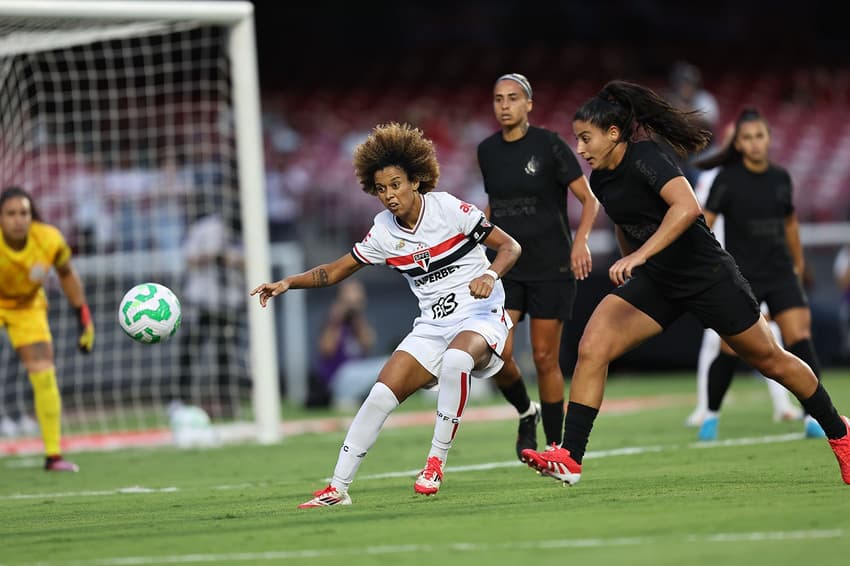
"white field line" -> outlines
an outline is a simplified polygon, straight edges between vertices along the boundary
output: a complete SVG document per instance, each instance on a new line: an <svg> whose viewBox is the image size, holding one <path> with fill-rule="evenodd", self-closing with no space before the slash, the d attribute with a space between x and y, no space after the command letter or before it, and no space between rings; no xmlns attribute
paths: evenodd
<svg viewBox="0 0 850 566"><path fill-rule="evenodd" d="M277 561L350 556L379 555L429 554L435 559L453 552L487 552L513 550L538 550L572 548L606 548L614 546L635 546L658 545L680 542L685 543L723 543L793 541L842 538L845 534L842 529L826 530L808 530L696 534L662 537L595 538L579 539L555 539L535 541L492 543L464 543L389 545L341 548L321 548L284 551L248 552L211 554L192 554L157 556L134 556L107 558L83 561L56 561L38 562L38 566L126 566L160 564L180 564L214 562L246 562Z"/></svg>
<svg viewBox="0 0 850 566"><path fill-rule="evenodd" d="M684 446L679 445L627 447L609 450L589 451L585 454L584 459L591 459L671 451L684 448L703 449L737 446L767 444L799 440L804 438L804 433L792 433L780 435L732 439L709 442L697 442ZM487 470L499 468L526 465L516 460L505 461L463 466L447 466L445 471L454 473L461 472ZM367 480L414 476L418 475L421 469L375 474L359 477L358 481ZM330 477L323 480L330 481Z"/></svg>
<svg viewBox="0 0 850 566"><path fill-rule="evenodd" d="M597 451L586 452L585 459L590 459L663 452L686 448L706 449L732 446L765 444L798 440L803 438L802 434L788 434L758 437L731 439L721 441L689 444L685 446L677 445L661 446L663 445L628 447ZM85 497L159 493L182 491L178 487L155 488L146 488L139 485L111 490L68 492L53 493L0 495L0 500L45 499L68 497ZM516 460L509 461L493 462L462 466L447 466L446 472L459 473L525 465ZM417 476L421 469L390 472L360 476L358 481ZM249 483L234 485L223 485L210 488L220 490L251 488L258 486ZM330 481L330 478L325 478L321 481Z"/></svg>

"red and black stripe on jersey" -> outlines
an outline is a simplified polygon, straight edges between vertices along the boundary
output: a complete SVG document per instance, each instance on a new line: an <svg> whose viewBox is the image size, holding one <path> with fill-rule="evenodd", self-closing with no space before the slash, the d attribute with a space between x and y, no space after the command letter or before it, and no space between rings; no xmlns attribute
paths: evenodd
<svg viewBox="0 0 850 566"><path fill-rule="evenodd" d="M492 232L494 226L483 216L468 235L458 234L429 248L424 248L407 255L390 257L386 259L386 265L406 276L417 277L444 267L453 263L470 252ZM355 246L351 252L352 257L361 264L372 265L367 259L358 254ZM429 258L427 268L423 268L421 264L414 259L426 253Z"/></svg>

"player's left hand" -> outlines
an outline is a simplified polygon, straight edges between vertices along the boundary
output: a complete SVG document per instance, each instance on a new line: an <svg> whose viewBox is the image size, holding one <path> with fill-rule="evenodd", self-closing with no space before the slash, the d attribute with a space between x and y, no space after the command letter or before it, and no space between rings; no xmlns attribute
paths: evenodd
<svg viewBox="0 0 850 566"><path fill-rule="evenodd" d="M78 348L83 354L87 354L92 351L95 337L95 330L88 304L84 304L77 309L79 326L79 333Z"/></svg>
<svg viewBox="0 0 850 566"><path fill-rule="evenodd" d="M618 286L623 284L632 277L634 269L645 263L645 259L637 254L632 253L616 261L609 269L609 279Z"/></svg>
<svg viewBox="0 0 850 566"><path fill-rule="evenodd" d="M469 283L470 295L477 299L480 299L489 297L495 285L495 279L491 276L487 274L483 274L475 278Z"/></svg>

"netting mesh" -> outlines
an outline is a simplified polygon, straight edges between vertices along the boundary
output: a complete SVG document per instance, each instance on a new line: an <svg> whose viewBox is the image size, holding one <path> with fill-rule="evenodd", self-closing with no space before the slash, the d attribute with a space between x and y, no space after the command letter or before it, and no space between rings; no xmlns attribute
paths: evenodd
<svg viewBox="0 0 850 566"><path fill-rule="evenodd" d="M190 22L111 22L105 24L69 19L45 20L0 18L0 188L16 185L29 191L44 221L59 227L74 251L73 263L83 280L96 327L95 352L85 357L76 351L77 321L53 274L46 284L58 379L62 393L65 431L107 431L144 428L164 422L166 405L176 400L204 406L216 419L238 416L247 385L241 313L245 305L230 67L226 49L229 29ZM170 342L154 346L137 345L121 332L116 320L120 298L134 284L153 280L172 288L184 304L184 325ZM25 371L6 339L0 339L0 417L6 425L23 422L32 414L32 396ZM3 427L7 434L22 432Z"/></svg>

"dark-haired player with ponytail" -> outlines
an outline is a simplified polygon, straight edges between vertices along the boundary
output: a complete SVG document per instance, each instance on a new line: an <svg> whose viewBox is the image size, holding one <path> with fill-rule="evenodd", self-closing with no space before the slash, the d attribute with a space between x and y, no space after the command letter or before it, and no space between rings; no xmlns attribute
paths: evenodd
<svg viewBox="0 0 850 566"><path fill-rule="evenodd" d="M524 450L527 463L541 473L571 485L581 478L581 464L591 430L601 405L610 362L662 331L686 311L695 315L705 326L715 329L740 357L764 375L785 385L800 401L806 411L821 424L838 461L843 481L850 485L850 420L839 415L829 396L809 366L777 344L746 281L732 258L719 244L707 226L692 188L676 165L652 138L661 138L681 153L702 149L711 135L697 125L692 114L677 110L651 90L632 83L612 81L576 111L573 122L578 154L591 165L590 186L613 222L623 257L609 267L609 277L616 286L597 306L587 324L579 344L577 362L572 379L562 444L543 451Z"/></svg>
<svg viewBox="0 0 850 566"><path fill-rule="evenodd" d="M698 161L695 166L704 169L721 168L710 189L704 213L709 228L720 213L725 219L725 245L749 283L757 300L766 303L770 315L779 327L785 348L810 366L815 375L819 376L820 368L811 338L811 314L801 280L804 262L798 223L792 200L792 182L787 170L769 161L770 131L766 120L756 109L745 109L738 115L731 140L717 155ZM723 399L731 383L738 360L733 350L724 342L708 370L708 411L700 427L698 438L705 441L717 439L718 415ZM805 433L807 437L822 438L825 432L811 414L805 417Z"/></svg>
<svg viewBox="0 0 850 566"><path fill-rule="evenodd" d="M48 322L46 296L43 289L43 284L51 268L55 268L64 293L77 313L80 330L78 345L82 353L90 353L94 340L94 328L81 281L70 262L71 251L58 229L42 222L28 192L18 187L9 187L0 194L0 227L2 234L0 241L0 327L5 327L11 343L26 369L33 389L35 410L46 452L45 470L75 472L79 467L61 457L61 400L55 374L52 338Z"/></svg>

